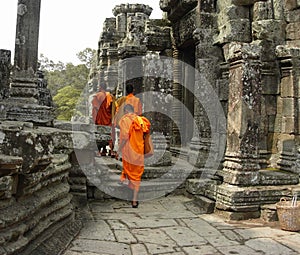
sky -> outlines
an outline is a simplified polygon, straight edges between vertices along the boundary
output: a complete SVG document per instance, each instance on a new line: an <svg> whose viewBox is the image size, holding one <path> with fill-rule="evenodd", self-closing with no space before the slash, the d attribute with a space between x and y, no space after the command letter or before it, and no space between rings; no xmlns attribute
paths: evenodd
<svg viewBox="0 0 300 255"><path fill-rule="evenodd" d="M39 31L39 55L43 54L49 59L55 62L61 61L65 63L70 62L74 64L81 64L75 54L87 48L97 49L98 45L98 41L105 18L114 17L111 10L117 5L127 3L135 3L146 4L153 8L150 18L155 19L162 17L162 12L159 7L159 0L41 0L40 30ZM18 0L0 0L0 49L11 50L13 56L14 51L16 28L17 10Z"/></svg>

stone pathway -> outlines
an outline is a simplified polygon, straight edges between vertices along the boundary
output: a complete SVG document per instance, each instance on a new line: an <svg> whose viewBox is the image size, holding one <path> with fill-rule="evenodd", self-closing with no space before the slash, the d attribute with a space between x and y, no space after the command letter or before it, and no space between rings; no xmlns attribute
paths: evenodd
<svg viewBox="0 0 300 255"><path fill-rule="evenodd" d="M300 254L300 233L284 231L279 229L278 224L271 226L258 221L228 222L214 214L195 214L192 205L192 200L186 197L173 195L150 201L143 201L137 209L131 208L130 202L111 200L90 202L87 210L83 229L70 245L63 255L146 255L150 254L195 255L230 255L234 254L249 255L257 254L278 255L293 255Z"/></svg>

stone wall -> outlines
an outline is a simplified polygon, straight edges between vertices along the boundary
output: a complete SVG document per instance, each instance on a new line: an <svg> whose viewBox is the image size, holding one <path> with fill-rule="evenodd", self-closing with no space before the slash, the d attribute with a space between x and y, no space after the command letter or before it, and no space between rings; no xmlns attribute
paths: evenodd
<svg viewBox="0 0 300 255"><path fill-rule="evenodd" d="M75 216L73 197L70 192L69 173L75 165L72 155L75 150L90 151L94 152L90 144L90 136L87 132L79 131L81 137L80 142L74 143L72 136L75 131L57 128L37 127L29 122L19 122L1 121L0 126L0 214L0 254L58 254L70 241L80 229L81 223ZM81 200L81 206L85 206L87 197L85 192L85 200ZM58 123L56 127L62 127ZM89 164L93 163L92 159Z"/></svg>

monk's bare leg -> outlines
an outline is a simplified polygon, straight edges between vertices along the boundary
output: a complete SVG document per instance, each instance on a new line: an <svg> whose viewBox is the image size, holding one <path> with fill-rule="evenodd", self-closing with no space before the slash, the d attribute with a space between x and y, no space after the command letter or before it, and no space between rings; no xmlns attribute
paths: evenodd
<svg viewBox="0 0 300 255"><path fill-rule="evenodd" d="M132 204L133 206L137 206L138 202L138 190L137 189L133 189L133 195Z"/></svg>

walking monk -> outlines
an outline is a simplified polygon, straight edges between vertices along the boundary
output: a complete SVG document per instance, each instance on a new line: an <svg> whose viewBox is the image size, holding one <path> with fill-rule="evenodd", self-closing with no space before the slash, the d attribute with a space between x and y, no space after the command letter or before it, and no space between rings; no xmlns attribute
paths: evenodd
<svg viewBox="0 0 300 255"><path fill-rule="evenodd" d="M95 95L92 100L92 116L93 120L96 125L100 125L111 126L112 124L112 104L113 100L111 94L108 92L106 92L106 85L101 83L100 87L99 92L95 94ZM102 155L106 155L106 146L104 146L102 150L101 156Z"/></svg>
<svg viewBox="0 0 300 255"><path fill-rule="evenodd" d="M122 152L122 162L123 166L122 173L120 177L120 181L124 182L129 179L129 188L133 189L132 207L137 209L138 205L138 194L140 186L141 178L144 171L144 133L150 132L150 127L151 125L148 119L144 117L140 117L135 113L132 105L126 104L124 107L124 113L125 115L121 118L119 123L120 127L120 144L119 148L118 153Z"/></svg>
<svg viewBox="0 0 300 255"><path fill-rule="evenodd" d="M117 100L116 101L116 116L115 114L114 124L117 126L119 126L119 121L125 113L124 112L124 108L125 104L129 104L133 106L135 114L140 115L142 114L142 104L139 98L134 95L133 92L134 90L132 85L131 84L127 84L129 85L126 85L126 96L123 96Z"/></svg>

